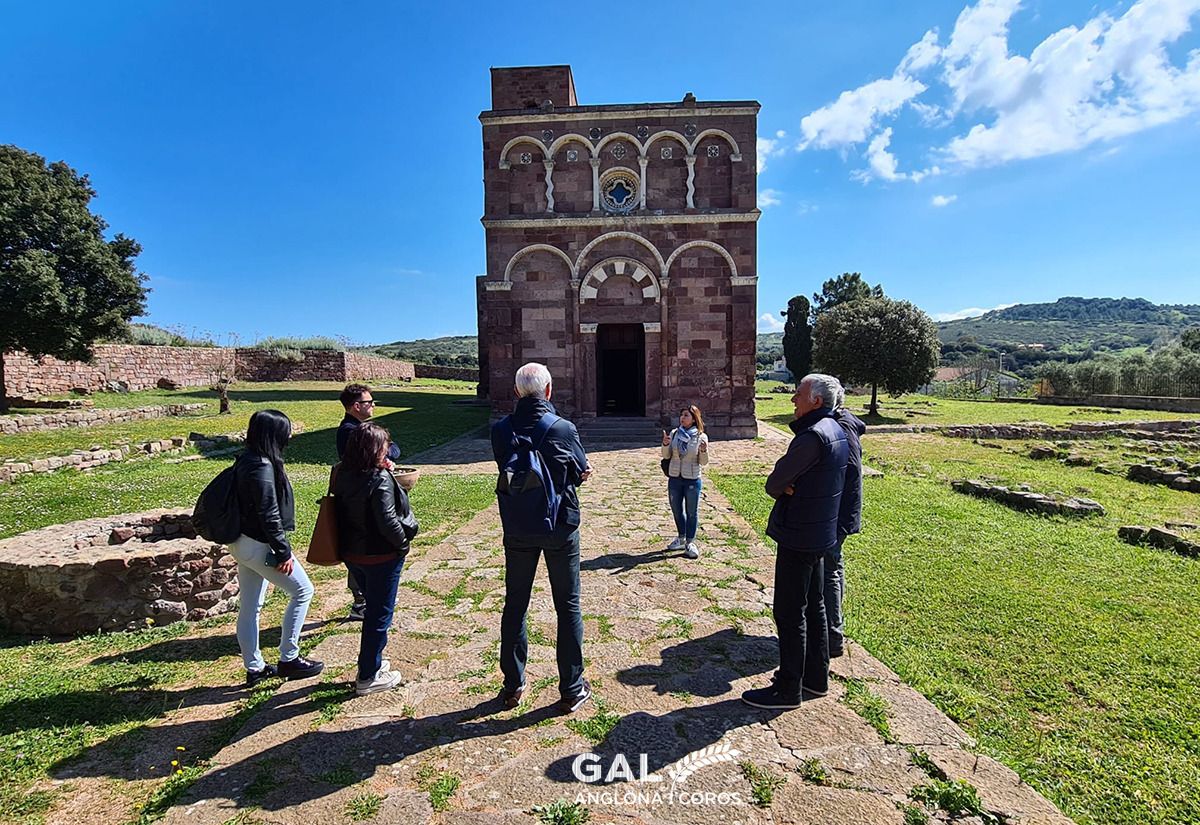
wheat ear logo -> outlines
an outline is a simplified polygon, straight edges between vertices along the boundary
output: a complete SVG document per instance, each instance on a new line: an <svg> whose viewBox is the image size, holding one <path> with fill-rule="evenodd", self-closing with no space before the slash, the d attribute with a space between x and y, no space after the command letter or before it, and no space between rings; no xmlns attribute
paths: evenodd
<svg viewBox="0 0 1200 825"><path fill-rule="evenodd" d="M733 761L740 755L740 751L734 748L727 742L723 741L691 753L667 768L666 772L673 785L686 782L691 775L704 768L725 762Z"/></svg>

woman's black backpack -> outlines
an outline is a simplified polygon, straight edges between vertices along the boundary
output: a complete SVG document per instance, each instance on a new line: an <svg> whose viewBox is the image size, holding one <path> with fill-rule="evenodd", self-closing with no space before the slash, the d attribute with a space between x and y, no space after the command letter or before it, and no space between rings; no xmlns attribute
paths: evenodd
<svg viewBox="0 0 1200 825"><path fill-rule="evenodd" d="M222 544L231 544L241 535L240 514L237 495L236 463L222 471L207 485L198 498L194 508L192 519L193 527L198 535L209 541Z"/></svg>

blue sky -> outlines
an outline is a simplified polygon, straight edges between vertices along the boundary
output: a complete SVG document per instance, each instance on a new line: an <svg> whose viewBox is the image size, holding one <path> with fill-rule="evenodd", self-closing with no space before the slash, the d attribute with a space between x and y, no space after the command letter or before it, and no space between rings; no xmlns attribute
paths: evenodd
<svg viewBox="0 0 1200 825"><path fill-rule="evenodd" d="M342 334L359 343L475 332L473 281L484 262L479 111L489 107L489 66L571 63L581 103L679 100L688 90L702 99L758 99L760 112L759 328L769 330L790 295L814 292L826 277L853 270L936 316L1069 295L1145 297L1163 303L1200 303L1200 161L1200 0L909 2L691 4L641 7L457 3L400 3L62 2L6 3L4 47L0 51L0 138L88 173L100 195L92 204L112 226L144 244L139 266L150 276L149 322L249 341L264 335Z"/></svg>

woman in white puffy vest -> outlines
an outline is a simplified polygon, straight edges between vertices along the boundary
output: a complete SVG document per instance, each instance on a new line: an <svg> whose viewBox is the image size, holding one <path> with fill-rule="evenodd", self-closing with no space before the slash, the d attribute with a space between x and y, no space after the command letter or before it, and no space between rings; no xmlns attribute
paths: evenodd
<svg viewBox="0 0 1200 825"><path fill-rule="evenodd" d="M677 529L677 538L668 546L668 550L684 549L686 557L692 559L698 558L699 552L695 540L698 524L698 508L702 486L701 468L709 462L708 438L704 431L704 426L700 409L694 405L689 405L680 410L678 427L669 433L664 430L662 444L662 458L669 461L668 472L668 492L671 509Z"/></svg>

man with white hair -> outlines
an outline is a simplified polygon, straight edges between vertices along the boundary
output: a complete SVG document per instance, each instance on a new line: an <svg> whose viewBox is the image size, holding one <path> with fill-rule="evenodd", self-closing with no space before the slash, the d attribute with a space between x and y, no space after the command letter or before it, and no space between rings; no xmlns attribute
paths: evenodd
<svg viewBox="0 0 1200 825"><path fill-rule="evenodd" d="M559 675L560 711L573 713L591 697L590 685L583 675L583 623L580 602L580 507L575 487L593 475L574 424L558 416L551 402L552 376L544 364L527 363L517 371L515 381L516 404L512 414L495 423L490 431L493 450L500 474L496 488L504 533L505 567L505 602L501 621L500 666L505 680L499 697L505 708L516 708L526 692L525 669L528 651L526 616L540 554L545 556L558 625L556 646Z"/></svg>
<svg viewBox="0 0 1200 825"><path fill-rule="evenodd" d="M776 499L768 521L767 534L778 543L775 571L773 610L778 633L780 664L769 687L744 691L742 700L755 707L782 709L799 707L803 698L819 698L827 694L829 673L829 643L823 596L823 562L825 554L838 545L839 512L849 453L845 432L834 417L841 386L837 379L820 373L804 376L792 398L796 419L789 425L795 434L786 454L777 461L765 484L767 494Z"/></svg>

